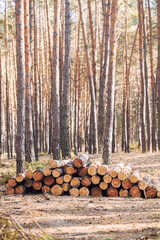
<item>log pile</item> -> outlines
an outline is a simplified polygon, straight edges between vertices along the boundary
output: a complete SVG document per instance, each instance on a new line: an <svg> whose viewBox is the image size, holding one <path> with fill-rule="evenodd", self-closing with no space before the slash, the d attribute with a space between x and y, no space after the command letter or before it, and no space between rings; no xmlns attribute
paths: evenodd
<svg viewBox="0 0 160 240"><path fill-rule="evenodd" d="M42 170L34 170L36 171L29 170L24 174L20 173L15 177L9 179L6 185L6 194L14 194L35 193L40 192L44 194L46 193L50 193L55 196L60 196L64 194L74 196L89 196L89 195L97 197L103 196L114 197L120 196L121 197L136 197L153 198L157 197L160 198L160 183L157 179L153 179L146 177L141 179L138 171L133 171L130 166L124 166L124 164L120 164L115 167L110 168L109 170L108 166L103 164L103 160L101 158L97 159L89 159L89 155L83 153L80 157L73 160L50 160L50 167L46 168Z"/></svg>

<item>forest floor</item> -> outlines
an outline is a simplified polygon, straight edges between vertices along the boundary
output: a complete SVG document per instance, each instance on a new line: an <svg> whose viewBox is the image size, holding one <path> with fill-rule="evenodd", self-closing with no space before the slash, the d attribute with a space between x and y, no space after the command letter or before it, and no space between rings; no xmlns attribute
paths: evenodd
<svg viewBox="0 0 160 240"><path fill-rule="evenodd" d="M54 239L95 239L111 240L151 239L160 239L160 199L144 199L122 198L110 198L102 197L98 198L90 197L77 197L66 196L56 197L51 195L50 200L46 200L43 195L20 195L8 196L1 194L0 218L8 216L8 213L21 225L26 233L37 234L37 240L39 236L45 233L55 237ZM112 155L113 164L124 162L131 163L134 168L139 170L142 176L153 176L160 179L160 153L149 154L151 153L143 154L139 152L131 152L130 154L118 153ZM2 159L2 166L0 169L0 173L6 171L6 165L13 163L13 160ZM42 156L41 160L48 162L49 156ZM41 238L44 239L52 239L54 238ZM1 238L5 240L10 238Z"/></svg>

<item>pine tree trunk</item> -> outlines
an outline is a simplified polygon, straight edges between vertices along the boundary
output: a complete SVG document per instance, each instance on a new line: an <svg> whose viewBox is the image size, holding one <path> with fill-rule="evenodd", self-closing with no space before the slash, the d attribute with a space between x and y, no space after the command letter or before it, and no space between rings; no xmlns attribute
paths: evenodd
<svg viewBox="0 0 160 240"><path fill-rule="evenodd" d="M101 150L101 147L103 143L104 135L105 114L105 104L106 88L108 73L108 67L109 55L109 51L110 25L110 14L111 2L112 1L108 0L108 7L106 10L106 0L103 0L102 3L104 19L105 31L105 49L104 62L102 76L100 79L100 86L98 110L98 136L99 150Z"/></svg>
<svg viewBox="0 0 160 240"><path fill-rule="evenodd" d="M153 45L152 23L151 12L150 5L150 1L148 0L148 7L149 23L149 46L150 60L151 76L151 81L152 97L152 151L156 151L157 147L156 146L156 104L155 87L154 71L153 68L153 52L152 43Z"/></svg>
<svg viewBox="0 0 160 240"><path fill-rule="evenodd" d="M115 89L115 78L116 58L116 38L117 24L118 4L118 0L114 0L112 1L111 14L111 22L110 39L110 43L109 62L108 81L107 103L106 121L105 130L104 146L103 151L103 155L104 163L107 164L111 164L111 160L112 142L113 125L114 109Z"/></svg>
<svg viewBox="0 0 160 240"><path fill-rule="evenodd" d="M146 27L146 23L145 10L145 6L144 8L145 1L143 4L143 0L142 1L142 11L143 27L143 38L144 54L144 70L145 80L145 84L146 104L146 114L147 130L147 148L149 152L151 149L151 124L150 107L149 90L148 87L148 70L147 53L147 44Z"/></svg>
<svg viewBox="0 0 160 240"><path fill-rule="evenodd" d="M1 141L2 137L2 106L1 108L2 104L2 62L1 57L2 59L1 54L1 44L0 47L0 159L1 161L2 147L2 139Z"/></svg>
<svg viewBox="0 0 160 240"><path fill-rule="evenodd" d="M83 38L85 50L86 59L87 69L87 74L89 81L90 86L91 102L91 109L92 113L91 116L93 116L93 131L95 135L94 154L98 153L98 143L97 126L97 111L96 107L95 90L94 85L93 78L91 70L91 64L89 54L89 49L87 36L85 24L84 25L83 9L81 0L78 0L80 12L80 16L82 27Z"/></svg>
<svg viewBox="0 0 160 240"><path fill-rule="evenodd" d="M158 105L157 103L158 109L158 148L160 151L160 1L157 1L157 23L158 21L157 27L158 43L158 55L157 70L157 75L158 91Z"/></svg>
<svg viewBox="0 0 160 240"><path fill-rule="evenodd" d="M31 95L31 61L30 42L29 22L29 2L28 0L24 0L24 22L25 40L24 38L25 44L25 81L26 85L25 100L25 137L26 157L26 161L28 162L32 162L33 160L34 154L33 137L32 118L32 114Z"/></svg>
<svg viewBox="0 0 160 240"><path fill-rule="evenodd" d="M62 154L63 158L68 157L70 158L70 154L69 127L69 113L70 93L70 64L71 40L71 24L70 5L70 0L65 0L65 53L64 70L63 89L63 99L62 97L63 106L62 111L63 109L62 118L62 138L61 140L62 144L61 149L62 147Z"/></svg>
<svg viewBox="0 0 160 240"><path fill-rule="evenodd" d="M16 22L16 43L17 63L17 123L16 144L16 155L17 169L17 173L24 172L25 170L25 62L24 41L24 27L23 6L23 0L16 0L15 2Z"/></svg>
<svg viewBox="0 0 160 240"><path fill-rule="evenodd" d="M141 2L142 1L138 0L138 11L139 29L139 47L140 63L140 67L141 85L141 94L140 111L141 129L141 135L142 147L142 151L143 153L146 152L146 144L145 127L145 86L144 82L143 67L143 55L142 50L143 52L142 34L142 9Z"/></svg>
<svg viewBox="0 0 160 240"><path fill-rule="evenodd" d="M52 125L53 129L52 138L52 145L53 159L59 159L60 157L60 129L59 102L59 91L58 93L59 85L59 64L58 66L59 58L58 60L59 52L59 26L60 6L60 2L59 0L55 0L54 3L54 21L53 40L53 60L52 65L53 73L52 80L51 93L52 91L51 99L51 103L53 119Z"/></svg>

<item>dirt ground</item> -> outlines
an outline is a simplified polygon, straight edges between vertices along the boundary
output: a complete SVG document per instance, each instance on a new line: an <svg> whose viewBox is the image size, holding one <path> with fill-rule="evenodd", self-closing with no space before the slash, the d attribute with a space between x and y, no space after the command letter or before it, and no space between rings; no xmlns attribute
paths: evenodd
<svg viewBox="0 0 160 240"><path fill-rule="evenodd" d="M160 199L144 199L122 198L119 197L115 198L99 197L101 198L85 197L77 197L64 196L58 197L50 196L50 200L46 200L43 195L26 195L22 196L18 195L10 196L1 195L0 216L6 216L6 209L27 232L41 234L43 231L55 237L55 239L104 239L102 240L116 239L128 240L135 239L160 239ZM129 154L119 153L112 156L113 164L124 162L131 163L134 168L140 170L142 176L152 176L160 179L160 154L156 153L152 154L148 153L144 154L134 152ZM35 221L39 224L39 228L35 222Z"/></svg>

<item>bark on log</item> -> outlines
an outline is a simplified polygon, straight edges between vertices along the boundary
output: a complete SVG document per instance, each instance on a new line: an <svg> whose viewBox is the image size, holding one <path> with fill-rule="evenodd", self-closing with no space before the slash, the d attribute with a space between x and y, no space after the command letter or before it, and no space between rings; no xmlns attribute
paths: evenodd
<svg viewBox="0 0 160 240"><path fill-rule="evenodd" d="M45 177L43 181L45 185L50 186L51 186L55 183L55 179L51 176L46 176L48 177Z"/></svg>
<svg viewBox="0 0 160 240"><path fill-rule="evenodd" d="M84 176L81 180L81 185L87 187L91 185L91 181L90 177L86 176Z"/></svg>
<svg viewBox="0 0 160 240"><path fill-rule="evenodd" d="M91 181L94 185L98 185L99 184L101 179L100 178L98 175L95 175L91 177Z"/></svg>
<svg viewBox="0 0 160 240"><path fill-rule="evenodd" d="M133 188L132 186L129 192L129 193L132 197L136 197L140 198L141 196L141 191L137 186L133 186Z"/></svg>
<svg viewBox="0 0 160 240"><path fill-rule="evenodd" d="M78 188L80 185L80 181L78 177L74 177L71 181L70 183L71 187L76 188Z"/></svg>
<svg viewBox="0 0 160 240"><path fill-rule="evenodd" d="M33 179L36 181L42 181L44 177L43 172L43 170L42 170L38 169L40 170L35 170L33 174Z"/></svg>
<svg viewBox="0 0 160 240"><path fill-rule="evenodd" d="M115 178L113 179L112 180L111 185L115 188L119 188L121 185L121 180L120 182L119 178Z"/></svg>
<svg viewBox="0 0 160 240"><path fill-rule="evenodd" d="M108 184L105 182L101 182L99 185L99 186L102 190L106 190L108 188Z"/></svg>
<svg viewBox="0 0 160 240"><path fill-rule="evenodd" d="M103 196L102 195L102 190L98 187L93 187L91 190L91 195L97 197Z"/></svg>
<svg viewBox="0 0 160 240"><path fill-rule="evenodd" d="M80 196L89 196L89 189L87 187L84 187L80 188L79 192L80 194Z"/></svg>
<svg viewBox="0 0 160 240"><path fill-rule="evenodd" d="M10 178L8 181L9 186L12 187L16 187L17 186L17 182L15 178Z"/></svg>
<svg viewBox="0 0 160 240"><path fill-rule="evenodd" d="M73 165L74 167L79 168L80 168L86 165L88 160L89 160L89 156L86 154L82 154L81 156L75 159L74 158Z"/></svg>
<svg viewBox="0 0 160 240"><path fill-rule="evenodd" d="M33 186L34 189L38 191L39 190L41 190L42 186L42 182L38 181L34 181L32 186Z"/></svg>
<svg viewBox="0 0 160 240"><path fill-rule="evenodd" d="M15 193L18 194L24 194L25 192L25 186L21 185L17 186L15 189Z"/></svg>
<svg viewBox="0 0 160 240"><path fill-rule="evenodd" d="M98 174L104 176L106 173L107 175L108 170L108 166L107 165L103 165L99 167L98 170Z"/></svg>
<svg viewBox="0 0 160 240"><path fill-rule="evenodd" d="M51 160L50 163L50 167L53 169L63 167L68 164L70 164L74 161L70 160Z"/></svg>
<svg viewBox="0 0 160 240"><path fill-rule="evenodd" d="M71 181L72 177L72 175L66 174L64 176L64 182L69 183Z"/></svg>
<svg viewBox="0 0 160 240"><path fill-rule="evenodd" d="M103 166L103 162L104 162L102 158L97 158L95 159L91 159L93 166L94 164L97 168L101 166L102 164Z"/></svg>
<svg viewBox="0 0 160 240"><path fill-rule="evenodd" d="M118 195L118 190L115 188L111 186L110 186L106 191L108 197L117 197Z"/></svg>
<svg viewBox="0 0 160 240"><path fill-rule="evenodd" d="M63 193L63 191L62 187L56 184L57 185L54 185L51 189L51 191L52 195L57 196L61 196Z"/></svg>
<svg viewBox="0 0 160 240"><path fill-rule="evenodd" d="M111 183L112 179L112 177L108 174L107 174L103 176L103 181L107 183L107 184L110 183Z"/></svg>
<svg viewBox="0 0 160 240"><path fill-rule="evenodd" d="M76 188L72 188L69 190L69 194L72 196L78 197L79 195L80 194L78 189Z"/></svg>
<svg viewBox="0 0 160 240"><path fill-rule="evenodd" d="M124 188L120 189L119 194L120 197L128 197L129 194L127 189L122 189Z"/></svg>
<svg viewBox="0 0 160 240"><path fill-rule="evenodd" d="M52 170L52 176L55 178L57 178L63 175L63 170L61 168L57 168L57 169Z"/></svg>
<svg viewBox="0 0 160 240"><path fill-rule="evenodd" d="M33 177L33 171L29 169L30 170L27 170L25 175L26 175L27 178L32 179Z"/></svg>

